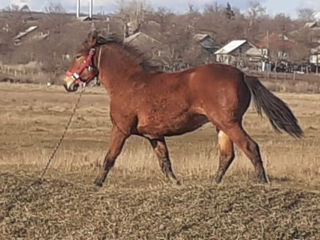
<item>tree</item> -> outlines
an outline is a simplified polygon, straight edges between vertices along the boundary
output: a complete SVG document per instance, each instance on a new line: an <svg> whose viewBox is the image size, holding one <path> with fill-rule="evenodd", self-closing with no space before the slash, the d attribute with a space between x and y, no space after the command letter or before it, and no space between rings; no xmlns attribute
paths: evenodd
<svg viewBox="0 0 320 240"><path fill-rule="evenodd" d="M228 1L227 6L225 10L225 14L228 20L229 18L229 20L232 19L235 15L235 14L231 7L231 5L229 3Z"/></svg>
<svg viewBox="0 0 320 240"><path fill-rule="evenodd" d="M168 30L169 26L170 18L174 15L171 11L171 10L164 8L158 8L156 12L154 12L153 16L155 23L156 21L159 25L160 23L160 33L162 34L166 32Z"/></svg>
<svg viewBox="0 0 320 240"><path fill-rule="evenodd" d="M48 5L44 7L44 11L47 13L64 13L66 12L62 5L59 3L48 2L50 3L46 4Z"/></svg>
<svg viewBox="0 0 320 240"><path fill-rule="evenodd" d="M266 11L266 7L265 9L258 1L254 0L249 2L248 15L250 23L250 26L254 25L257 19L258 18L264 15L265 15Z"/></svg>
<svg viewBox="0 0 320 240"><path fill-rule="evenodd" d="M132 1L117 0L116 2L116 6L118 14L123 17L128 21L132 21L137 20L138 22L142 22L144 20L146 12L151 11L152 11L152 9L150 5L144 0L130 0Z"/></svg>
<svg viewBox="0 0 320 240"><path fill-rule="evenodd" d="M123 23L124 33L124 37L127 37L132 34L138 31L141 25L145 20L145 16L147 12L152 11L152 8L147 4L145 0L133 0L129 1L121 0L117 0L116 2L116 6L118 14Z"/></svg>
<svg viewBox="0 0 320 240"><path fill-rule="evenodd" d="M274 17L272 23L273 21L272 28L273 32L279 33L286 34L294 30L295 30L295 26L294 28L291 18L290 20L290 17L286 16L285 15L280 13L281 14L278 14Z"/></svg>
<svg viewBox="0 0 320 240"><path fill-rule="evenodd" d="M309 8L302 8L297 10L298 12L298 18L303 21L308 22L314 21L315 19L314 20L314 15L315 11Z"/></svg>
<svg viewBox="0 0 320 240"><path fill-rule="evenodd" d="M261 23L266 20L266 10L258 1L254 0L249 2L249 9L248 7L246 22L247 20L247 26L245 30L245 34L247 39L252 39L256 40L257 36L260 35L261 28L260 27Z"/></svg>
<svg viewBox="0 0 320 240"><path fill-rule="evenodd" d="M207 14L219 12L221 10L221 6L218 6L220 5L216 2L213 3L215 4L206 4L204 8L204 14Z"/></svg>

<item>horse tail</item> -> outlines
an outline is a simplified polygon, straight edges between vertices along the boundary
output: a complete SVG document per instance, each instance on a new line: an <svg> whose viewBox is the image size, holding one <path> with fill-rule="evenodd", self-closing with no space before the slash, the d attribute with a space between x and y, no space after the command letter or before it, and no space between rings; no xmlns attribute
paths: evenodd
<svg viewBox="0 0 320 240"><path fill-rule="evenodd" d="M245 82L250 90L252 94L254 101L256 109L259 115L262 115L262 109L264 113L265 113L274 129L279 132L283 130L292 136L299 138L303 136L303 131L299 125L298 121L286 103L276 96L271 92L261 83L257 77L251 76L245 76Z"/></svg>

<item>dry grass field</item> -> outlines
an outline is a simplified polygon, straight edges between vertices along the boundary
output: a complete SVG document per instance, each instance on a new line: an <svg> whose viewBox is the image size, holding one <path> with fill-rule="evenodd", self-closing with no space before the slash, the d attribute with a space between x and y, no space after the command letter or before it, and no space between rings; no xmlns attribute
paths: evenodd
<svg viewBox="0 0 320 240"><path fill-rule="evenodd" d="M63 87L0 83L0 239L316 239L320 238L320 95L283 93L277 95L287 102L298 118L305 133L304 139L295 139L285 134L279 134L273 131L267 119L259 117L252 107L245 116L244 126L259 144L271 184L267 185L257 184L252 166L248 159L237 149L235 161L227 173L222 184L216 185L210 181L218 163L217 137L215 129L209 124L190 134L168 138L168 143L175 172L182 182L182 186L176 186L167 182L162 175L155 156L148 142L138 137L131 137L127 142L123 151L103 188L98 188L93 185L94 178L107 150L109 138L110 124L108 112L108 98L104 88L88 88L82 97L79 108L63 143L58 151L42 184L33 187L20 197L9 212L6 208L6 203L15 197L16 193L37 178L45 165L56 143L62 134L78 94L65 94Z"/></svg>

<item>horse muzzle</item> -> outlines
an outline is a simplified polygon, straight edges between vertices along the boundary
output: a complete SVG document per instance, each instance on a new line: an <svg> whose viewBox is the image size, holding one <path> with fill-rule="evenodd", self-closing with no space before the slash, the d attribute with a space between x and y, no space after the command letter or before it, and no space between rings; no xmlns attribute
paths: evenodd
<svg viewBox="0 0 320 240"><path fill-rule="evenodd" d="M77 81L71 80L71 82L69 78L69 81L65 81L64 85L63 85L67 92L73 92L77 91L79 87L79 83Z"/></svg>

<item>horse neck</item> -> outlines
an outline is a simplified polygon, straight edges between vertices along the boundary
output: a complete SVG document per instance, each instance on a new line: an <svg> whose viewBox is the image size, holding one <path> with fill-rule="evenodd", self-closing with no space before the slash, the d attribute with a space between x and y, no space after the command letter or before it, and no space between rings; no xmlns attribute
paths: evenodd
<svg viewBox="0 0 320 240"><path fill-rule="evenodd" d="M125 89L130 88L133 83L135 84L139 81L142 81L146 78L134 78L134 81L132 80L134 75L142 75L146 73L142 66L135 61L130 56L126 55L124 51L118 47L103 47L102 50L99 62L99 79L104 85L110 95L118 91L121 91Z"/></svg>

